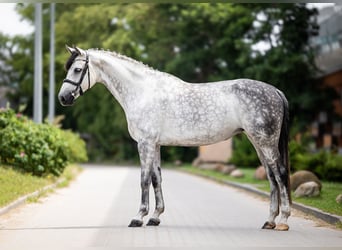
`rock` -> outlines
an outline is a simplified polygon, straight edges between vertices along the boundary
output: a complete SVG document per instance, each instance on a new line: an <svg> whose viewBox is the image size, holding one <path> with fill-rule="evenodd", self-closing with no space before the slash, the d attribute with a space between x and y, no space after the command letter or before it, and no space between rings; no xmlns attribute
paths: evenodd
<svg viewBox="0 0 342 250"><path fill-rule="evenodd" d="M176 160L175 162L174 160L174 165L177 166L181 166L183 164L181 160Z"/></svg>
<svg viewBox="0 0 342 250"><path fill-rule="evenodd" d="M237 178L240 178L244 177L244 173L240 170L238 169L233 170L230 174L230 176Z"/></svg>
<svg viewBox="0 0 342 250"><path fill-rule="evenodd" d="M222 170L223 168L224 170L225 165L220 163L217 163L215 166L215 170L221 172Z"/></svg>
<svg viewBox="0 0 342 250"><path fill-rule="evenodd" d="M342 193L340 194L336 197L336 201L338 204L342 204Z"/></svg>
<svg viewBox="0 0 342 250"><path fill-rule="evenodd" d="M319 196L320 194L320 187L316 182L312 181L308 182L306 182L302 184L296 189L294 193L295 197L310 197Z"/></svg>
<svg viewBox="0 0 342 250"><path fill-rule="evenodd" d="M309 171L305 170L295 172L290 178L291 188L292 192L293 191L297 189L301 184L312 181L317 183L319 187L319 191L320 189L321 191L322 185L317 176L313 173Z"/></svg>
<svg viewBox="0 0 342 250"><path fill-rule="evenodd" d="M215 168L215 170L221 172L221 173L229 175L232 171L236 169L236 167L232 165L227 165L218 163Z"/></svg>
<svg viewBox="0 0 342 250"><path fill-rule="evenodd" d="M264 167L263 166L259 166L256 170L254 174L254 178L258 180L267 180L267 175Z"/></svg>
<svg viewBox="0 0 342 250"><path fill-rule="evenodd" d="M192 166L197 167L199 167L200 163L201 165L201 161L200 157L195 158L192 162Z"/></svg>
<svg viewBox="0 0 342 250"><path fill-rule="evenodd" d="M219 171L223 174L228 175L229 175L237 168L233 165L222 165Z"/></svg>
<svg viewBox="0 0 342 250"><path fill-rule="evenodd" d="M212 164L206 163L208 164L200 164L199 167L200 169L207 170L216 170L217 164Z"/></svg>

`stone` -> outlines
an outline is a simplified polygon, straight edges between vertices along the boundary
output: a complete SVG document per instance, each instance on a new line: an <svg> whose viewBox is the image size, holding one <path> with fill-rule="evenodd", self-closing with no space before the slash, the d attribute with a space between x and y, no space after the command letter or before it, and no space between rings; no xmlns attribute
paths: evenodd
<svg viewBox="0 0 342 250"><path fill-rule="evenodd" d="M265 166L259 166L256 170L254 174L254 178L258 180L267 180L267 176L266 171L264 167Z"/></svg>
<svg viewBox="0 0 342 250"><path fill-rule="evenodd" d="M216 166L217 166L216 164L212 164L206 163L208 164L200 164L199 167L200 169L207 170L216 170Z"/></svg>
<svg viewBox="0 0 342 250"><path fill-rule="evenodd" d="M295 197L312 197L319 196L320 194L320 187L316 182L312 181L308 182L306 182L302 184L296 189L294 193Z"/></svg>
<svg viewBox="0 0 342 250"><path fill-rule="evenodd" d="M230 174L230 176L231 176L235 178L240 178L244 177L244 173L240 170L238 169L233 170Z"/></svg>
<svg viewBox="0 0 342 250"><path fill-rule="evenodd" d="M201 159L198 157L196 158L192 161L192 166L197 167L199 167L201 163Z"/></svg>
<svg viewBox="0 0 342 250"><path fill-rule="evenodd" d="M237 168L233 165L221 165L221 168L218 170L223 174L228 175L232 174L230 173L236 169Z"/></svg>
<svg viewBox="0 0 342 250"><path fill-rule="evenodd" d="M181 160L175 160L174 163L175 166L181 166L183 164Z"/></svg>
<svg viewBox="0 0 342 250"><path fill-rule="evenodd" d="M291 190L293 191L297 189L301 184L312 181L317 183L319 187L319 190L321 190L322 186L321 182L315 174L309 171L305 170L300 170L291 175L290 180L291 186Z"/></svg>
<svg viewBox="0 0 342 250"><path fill-rule="evenodd" d="M224 164L218 163L215 165L215 170L221 172L221 170L226 166Z"/></svg>
<svg viewBox="0 0 342 250"><path fill-rule="evenodd" d="M338 204L342 204L342 193L340 194L336 197L336 201Z"/></svg>
<svg viewBox="0 0 342 250"><path fill-rule="evenodd" d="M229 175L232 171L236 169L237 168L233 165L227 165L219 163L217 164L216 165L215 170L224 174L225 174Z"/></svg>

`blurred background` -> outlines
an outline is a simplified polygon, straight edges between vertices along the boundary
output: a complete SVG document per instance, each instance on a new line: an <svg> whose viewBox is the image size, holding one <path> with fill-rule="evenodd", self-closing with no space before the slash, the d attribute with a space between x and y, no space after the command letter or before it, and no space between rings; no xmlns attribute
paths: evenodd
<svg viewBox="0 0 342 250"><path fill-rule="evenodd" d="M123 111L113 97L102 85L98 84L72 107L61 107L57 100L57 93L65 76L64 65L69 55L65 49L65 45L75 45L84 49L91 48L102 48L118 52L143 62L158 70L168 72L187 81L195 83L241 78L250 78L260 80L274 85L285 93L290 103L291 127L291 153L297 155L307 153L313 154L322 151L335 154L342 154L342 12L342 4L307 4L303 3L283 4L227 4L215 3L193 4L63 4L57 3L55 7L55 117L54 122L59 124L64 128L78 132L87 143L88 154L91 161L138 162L136 144L129 136ZM0 106L5 107L9 102L12 109L19 110L29 117L33 117L34 47L34 4L6 4L0 3ZM48 111L50 48L50 25L51 11L50 4L43 4L42 19L43 39L43 118L47 117ZM240 135L233 140L232 162L241 165L259 165L254 150L246 139ZM198 154L198 148L164 147L162 151L163 161L170 162L178 161L191 162ZM295 156L293 164L302 160ZM241 164L240 159L248 160Z"/></svg>

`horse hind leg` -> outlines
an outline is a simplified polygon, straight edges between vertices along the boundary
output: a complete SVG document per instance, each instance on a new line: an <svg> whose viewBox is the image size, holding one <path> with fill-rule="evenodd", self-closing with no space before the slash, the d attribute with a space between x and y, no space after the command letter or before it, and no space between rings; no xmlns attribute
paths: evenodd
<svg viewBox="0 0 342 250"><path fill-rule="evenodd" d="M260 161L264 167L269 181L270 183L270 204L269 217L262 227L262 229L274 229L276 226L275 219L279 214L279 198L280 200L278 186L273 173L269 167L261 150L256 146L251 137L247 135L250 140L254 146L255 148Z"/></svg>
<svg viewBox="0 0 342 250"><path fill-rule="evenodd" d="M289 178L289 174L286 168L280 159L278 159L277 164L278 168L277 169L278 171L276 179L279 186L281 205L280 203L281 212L281 216L280 220L275 229L281 231L287 231L289 228L287 221L291 213L291 206L290 191L288 179Z"/></svg>
<svg viewBox="0 0 342 250"><path fill-rule="evenodd" d="M274 229L276 226L275 219L279 214L279 198L280 200L278 186L276 181L274 175L270 169L265 163L264 165L268 179L270 183L270 206L269 217L268 219L262 227L262 229Z"/></svg>
<svg viewBox="0 0 342 250"><path fill-rule="evenodd" d="M270 214L269 221L264 224L274 225L274 221L279 212L279 206L281 211L281 217L279 222L275 228L276 230L285 231L289 229L287 222L287 220L290 215L290 196L288 186L288 173L285 166L283 165L278 148L275 147L271 148L263 148L261 149L265 157L265 162L268 173L269 180L271 185L271 199ZM264 227L267 228L267 226Z"/></svg>

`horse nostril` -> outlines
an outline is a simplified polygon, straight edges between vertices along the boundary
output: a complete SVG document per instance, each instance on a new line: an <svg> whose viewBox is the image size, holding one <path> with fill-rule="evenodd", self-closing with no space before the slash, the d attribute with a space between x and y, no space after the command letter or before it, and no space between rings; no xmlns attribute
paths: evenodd
<svg viewBox="0 0 342 250"><path fill-rule="evenodd" d="M66 100L64 96L60 96L59 99L62 104L65 104Z"/></svg>

